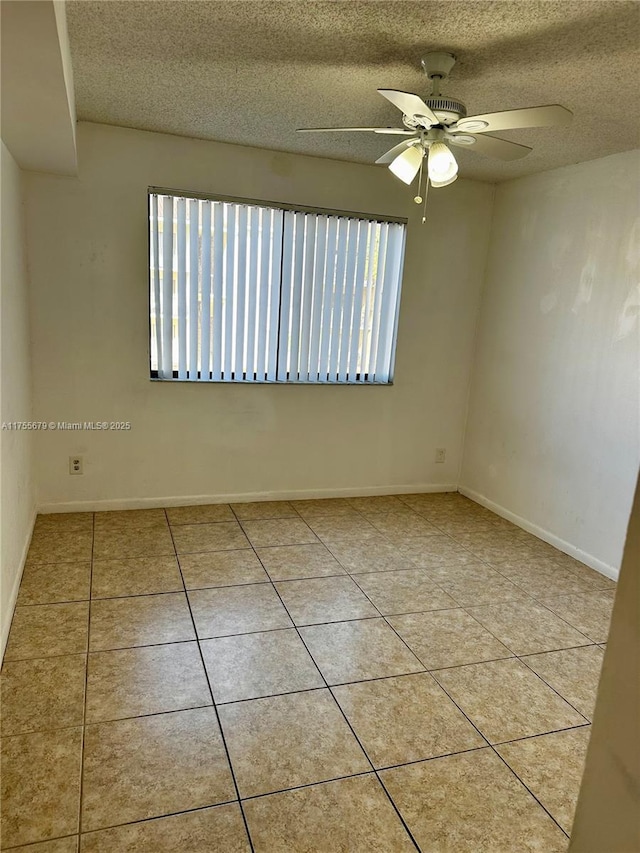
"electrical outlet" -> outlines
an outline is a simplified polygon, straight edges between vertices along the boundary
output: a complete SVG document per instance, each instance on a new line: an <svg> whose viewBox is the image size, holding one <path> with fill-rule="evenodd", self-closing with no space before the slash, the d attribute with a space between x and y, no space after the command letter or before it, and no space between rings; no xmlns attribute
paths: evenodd
<svg viewBox="0 0 640 853"><path fill-rule="evenodd" d="M446 448L437 448L435 452L435 463L444 463L446 458Z"/></svg>
<svg viewBox="0 0 640 853"><path fill-rule="evenodd" d="M83 456L70 456L69 459L69 475L83 475Z"/></svg>

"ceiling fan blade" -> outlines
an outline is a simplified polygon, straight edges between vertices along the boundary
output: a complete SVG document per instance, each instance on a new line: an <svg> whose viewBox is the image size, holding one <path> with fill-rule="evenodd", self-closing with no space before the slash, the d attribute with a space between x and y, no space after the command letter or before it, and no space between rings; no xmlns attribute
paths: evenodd
<svg viewBox="0 0 640 853"><path fill-rule="evenodd" d="M377 89L378 92L406 115L410 117L420 116L426 119L429 125L435 125L439 123L439 120L433 112L420 97L414 94L391 89Z"/></svg>
<svg viewBox="0 0 640 853"><path fill-rule="evenodd" d="M404 140L389 150L375 161L376 164L386 164L390 163L407 148L411 145L414 139L410 140ZM416 141L419 137L415 137Z"/></svg>
<svg viewBox="0 0 640 853"><path fill-rule="evenodd" d="M468 137L472 136L475 141L471 144L468 142L457 141L454 134L448 140L451 144L471 150L483 155L493 157L507 161L519 159L528 155L533 148L486 134L480 135L464 134Z"/></svg>
<svg viewBox="0 0 640 853"><path fill-rule="evenodd" d="M307 133L324 132L371 132L386 135L414 135L416 131L403 128L385 127L381 128L367 127L345 127L343 128L334 127L330 128L303 128L297 129L297 132Z"/></svg>
<svg viewBox="0 0 640 853"><path fill-rule="evenodd" d="M449 130L473 133L481 133L523 128L555 126L566 124L572 119L573 114L568 109L556 104L470 116L459 120L455 126ZM485 126L478 126L483 122Z"/></svg>

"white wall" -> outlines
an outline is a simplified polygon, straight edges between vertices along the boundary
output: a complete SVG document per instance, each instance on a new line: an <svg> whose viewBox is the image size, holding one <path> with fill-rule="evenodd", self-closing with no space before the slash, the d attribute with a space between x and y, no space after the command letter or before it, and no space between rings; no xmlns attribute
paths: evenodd
<svg viewBox="0 0 640 853"><path fill-rule="evenodd" d="M1 198L0 221L1 230L0 297L0 419L3 423L31 420L31 395L27 273L22 192L22 174L3 141L1 145ZM0 661L3 655L20 579L34 521L35 501L31 460L32 434L28 432L2 429L0 435Z"/></svg>
<svg viewBox="0 0 640 853"><path fill-rule="evenodd" d="M28 175L28 215L35 379L34 410L37 418L49 421L122 420L132 422L131 433L47 432L36 435L39 502L46 507L141 505L146 501L259 494L292 495L421 489L431 485L455 487L459 470L474 333L487 248L493 190L488 184L464 180L431 194L429 225L422 227L412 191L395 180L386 169L91 124L80 124L78 132L79 178ZM153 383L148 380L147 236L146 191L149 185L400 216L410 215L394 387L258 386ZM68 456L82 453L86 471L81 477L68 475ZM447 463L434 465L435 447L447 447Z"/></svg>
<svg viewBox="0 0 640 853"><path fill-rule="evenodd" d="M590 564L613 575L619 567L639 461L640 224L638 152L629 152L499 185L496 195L486 282L483 295L461 480L463 489L473 497L494 505L572 547L564 549L584 556Z"/></svg>

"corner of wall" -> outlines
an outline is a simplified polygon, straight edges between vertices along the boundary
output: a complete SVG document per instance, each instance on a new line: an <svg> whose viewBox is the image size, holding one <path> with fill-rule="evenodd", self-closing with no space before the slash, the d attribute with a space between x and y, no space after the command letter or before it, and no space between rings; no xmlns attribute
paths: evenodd
<svg viewBox="0 0 640 853"><path fill-rule="evenodd" d="M493 183L492 188L490 215L488 220L487 237L482 276L482 280L474 330L471 368L469 372L469 379L467 385L462 437L462 448L456 481L459 489L462 484L466 444L468 429L471 394L474 381L476 360L478 349L479 332L483 305L487 284L489 260L491 248L497 189L497 184Z"/></svg>

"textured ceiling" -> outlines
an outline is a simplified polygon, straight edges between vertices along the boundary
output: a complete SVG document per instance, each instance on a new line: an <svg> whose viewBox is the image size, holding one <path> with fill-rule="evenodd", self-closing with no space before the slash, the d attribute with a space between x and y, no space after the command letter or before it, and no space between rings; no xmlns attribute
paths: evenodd
<svg viewBox="0 0 640 853"><path fill-rule="evenodd" d="M526 159L507 164L456 148L462 176L499 181L630 149L639 146L640 79L638 69L640 3L623 0L562 2L469 0L388 0L316 2L312 0L177 0L173 2L124 0L71 0L67 12L79 119L359 162L372 162L398 139L370 134L297 135L297 126L397 125L401 114L378 94L376 88L394 88L428 95L428 82L420 68L420 57L430 49L450 50L459 59L442 91L463 100L470 114L558 102L575 112L572 124L559 128L504 132L502 136L535 148Z"/></svg>

